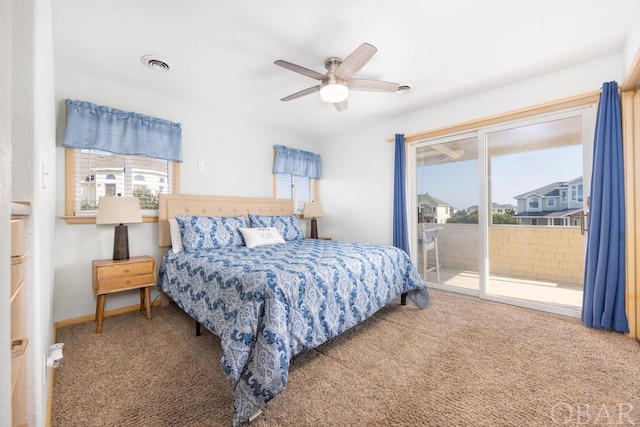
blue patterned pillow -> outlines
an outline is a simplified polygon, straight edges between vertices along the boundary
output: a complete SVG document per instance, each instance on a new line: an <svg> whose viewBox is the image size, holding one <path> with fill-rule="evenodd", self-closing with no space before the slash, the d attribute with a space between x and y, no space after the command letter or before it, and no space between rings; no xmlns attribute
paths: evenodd
<svg viewBox="0 0 640 427"><path fill-rule="evenodd" d="M244 245L244 240L237 227L246 227L246 221L244 216L230 217L214 217L183 215L176 215L176 220L179 226L183 244L183 248L185 252L218 248L230 246L240 246Z"/></svg>
<svg viewBox="0 0 640 427"><path fill-rule="evenodd" d="M252 227L262 228L275 227L277 231L281 234L285 241L288 241L304 239L304 235L301 228L297 215L267 216L248 214L249 219Z"/></svg>

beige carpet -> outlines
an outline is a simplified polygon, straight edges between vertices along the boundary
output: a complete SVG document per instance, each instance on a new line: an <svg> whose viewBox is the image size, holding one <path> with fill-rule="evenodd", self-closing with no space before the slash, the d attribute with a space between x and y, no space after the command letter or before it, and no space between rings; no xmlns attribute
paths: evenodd
<svg viewBox="0 0 640 427"><path fill-rule="evenodd" d="M640 425L640 348L637 341L616 333L587 329L581 321L433 290L431 305L425 310L391 303L372 318L321 347L295 357L285 391L272 400L252 426L473 426ZM219 368L220 351L218 338L207 332L196 338L192 320L175 306L154 308L151 322L138 312L105 318L102 334L96 335L93 322L58 329L57 341L65 343L63 364L55 370L51 426L227 426L231 425L232 387Z"/></svg>

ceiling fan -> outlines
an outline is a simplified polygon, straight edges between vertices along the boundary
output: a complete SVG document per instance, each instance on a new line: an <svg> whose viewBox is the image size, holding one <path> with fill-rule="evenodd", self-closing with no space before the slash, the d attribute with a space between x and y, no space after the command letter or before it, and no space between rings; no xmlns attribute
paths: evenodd
<svg viewBox="0 0 640 427"><path fill-rule="evenodd" d="M333 103L338 111L345 111L348 106L347 99L349 90L379 92L397 92L400 84L377 80L352 78L373 56L378 50L369 43L364 43L343 60L336 57L330 57L325 60L326 73L322 74L304 67L282 60L277 60L273 63L279 66L315 79L320 81L320 84L295 93L281 99L281 101L289 101L319 91L322 100L329 103Z"/></svg>

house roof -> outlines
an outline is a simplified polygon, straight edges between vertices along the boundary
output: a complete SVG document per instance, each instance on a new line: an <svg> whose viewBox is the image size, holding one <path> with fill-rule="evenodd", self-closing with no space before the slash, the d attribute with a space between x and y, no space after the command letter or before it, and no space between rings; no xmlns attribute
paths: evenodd
<svg viewBox="0 0 640 427"><path fill-rule="evenodd" d="M542 197L550 197L559 196L561 188L567 188L569 184L572 184L578 181L582 181L582 177L578 177L569 181L565 181L555 182L521 194L513 197L516 199L520 199L528 197L532 195L538 195Z"/></svg>
<svg viewBox="0 0 640 427"><path fill-rule="evenodd" d="M441 207L439 206L446 207L450 207L450 204L430 195L428 193L417 196L417 202L418 206Z"/></svg>
<svg viewBox="0 0 640 427"><path fill-rule="evenodd" d="M554 211L532 212L524 212L514 215L514 217L525 218L550 218L565 217L570 216L576 213L580 212L580 209L562 209L564 210Z"/></svg>
<svg viewBox="0 0 640 427"><path fill-rule="evenodd" d="M546 185L519 195L513 197L516 199L526 198L527 197L535 194L540 196L547 197L554 195L553 193L558 190L558 188L562 186L566 186L566 182L554 182L554 183Z"/></svg>
<svg viewBox="0 0 640 427"><path fill-rule="evenodd" d="M497 0L370 2L365 0L308 2L296 0L260 1L231 1L191 0L187 3L173 0L112 0L108 1L56 0L51 2L55 67L132 89L131 99L145 93L199 107L221 114L317 141L477 94L623 53L640 11L638 0L539 0L526 2ZM353 77L409 84L410 92L376 93L353 91L349 94L347 111L339 112L330 104L321 101L317 92L285 103L279 99L319 84L318 80L273 64L281 59L324 75L325 60L330 57L345 58L365 41L379 50ZM169 62L170 72L146 68L139 58L149 54ZM128 111L139 104L122 99L122 104L110 106ZM184 117L160 117L182 123ZM230 126L241 127L244 122L230 121ZM101 103L99 98L86 100Z"/></svg>

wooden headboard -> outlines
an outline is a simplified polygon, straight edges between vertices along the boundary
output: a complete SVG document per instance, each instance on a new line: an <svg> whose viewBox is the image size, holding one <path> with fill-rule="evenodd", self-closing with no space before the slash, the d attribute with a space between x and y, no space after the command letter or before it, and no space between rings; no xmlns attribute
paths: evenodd
<svg viewBox="0 0 640 427"><path fill-rule="evenodd" d="M249 213L263 215L288 215L293 214L293 201L284 199L235 197L226 196L187 195L182 194L159 194L158 235L159 247L166 249L171 246L171 242L168 219L180 214L186 214L204 216L234 216L245 215Z"/></svg>

